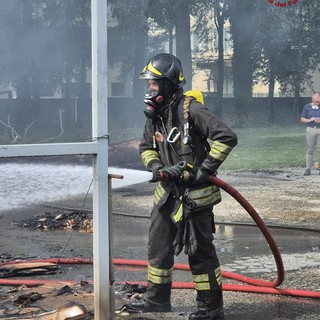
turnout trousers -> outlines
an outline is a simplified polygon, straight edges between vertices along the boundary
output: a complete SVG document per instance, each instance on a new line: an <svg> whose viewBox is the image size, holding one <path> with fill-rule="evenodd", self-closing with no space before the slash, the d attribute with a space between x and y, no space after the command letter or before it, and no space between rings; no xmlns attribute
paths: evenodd
<svg viewBox="0 0 320 320"><path fill-rule="evenodd" d="M177 231L177 227L172 221L170 216L175 205L176 199L170 194L166 202L160 209L154 206L151 213L151 222L149 232L148 255L148 286L145 295L145 300L155 304L164 305L170 303L173 267L174 263L174 249L173 244ZM213 242L214 220L211 206L200 209L192 213L192 217L198 244L198 248L195 254L188 257L189 263L197 293L197 301L205 304L210 308L214 309L223 305L222 301L221 274L220 265Z"/></svg>

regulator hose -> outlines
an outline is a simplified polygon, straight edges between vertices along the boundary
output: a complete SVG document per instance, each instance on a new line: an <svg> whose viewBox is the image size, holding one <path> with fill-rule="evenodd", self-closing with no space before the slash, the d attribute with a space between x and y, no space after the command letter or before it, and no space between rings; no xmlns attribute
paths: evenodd
<svg viewBox="0 0 320 320"><path fill-rule="evenodd" d="M282 258L279 250L272 236L264 222L253 207L249 203L240 193L224 181L214 176L210 176L209 179L212 184L216 185L231 195L250 215L260 229L269 245L274 256L277 267L277 278L273 281L269 281L251 278L246 276L230 272L222 271L222 276L228 278L250 284L252 286L235 284L223 284L223 289L227 291L233 291L248 292L272 294L314 298L320 299L320 292L314 291L297 290L291 289L282 289L278 288L283 282L285 273ZM79 283L79 281L71 280L30 280L22 279L16 280L0 278L0 286L16 286L18 285L37 286L48 283ZM31 260L35 262L48 262L60 264L93 264L93 259L75 258L52 258L48 259ZM113 265L125 266L144 267L148 265L147 261L141 260L113 259ZM178 289L194 289L194 284L191 282L174 282L172 287ZM176 263L173 268L180 270L190 270L189 266L185 264L180 264ZM127 281L124 283L135 284L138 282L131 282ZM147 287L147 283L139 282L139 283ZM1 266L12 262L0 263ZM17 263L22 262L26 261L17 261Z"/></svg>

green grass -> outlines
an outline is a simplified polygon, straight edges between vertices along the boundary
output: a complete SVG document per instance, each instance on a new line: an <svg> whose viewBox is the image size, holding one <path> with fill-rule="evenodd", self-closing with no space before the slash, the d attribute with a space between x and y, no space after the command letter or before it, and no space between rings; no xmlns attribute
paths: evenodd
<svg viewBox="0 0 320 320"><path fill-rule="evenodd" d="M232 128L238 134L238 144L233 150L221 167L222 170L261 170L271 168L294 167L305 167L305 161L306 144L305 137L305 128L302 124L290 127L275 127L253 128ZM49 132L47 129L42 132L37 132L33 137L33 132L30 133L29 139L23 143L52 143L88 141L91 136L91 130L82 128L77 129L73 128L65 131L61 138L57 138L59 132ZM143 128L135 125L131 126L123 127L113 125L109 127L110 145L141 138ZM10 144L11 135L0 135L0 144Z"/></svg>
<svg viewBox="0 0 320 320"><path fill-rule="evenodd" d="M306 149L305 130L304 126L296 126L294 127L284 127L248 128L234 129L238 136L238 144L233 150L221 167L221 169L228 170L258 170L270 168L293 167L300 167L305 165L305 155Z"/></svg>
<svg viewBox="0 0 320 320"><path fill-rule="evenodd" d="M297 126L287 127L244 128L233 128L238 136L238 144L233 150L221 167L222 170L261 170L270 168L293 167L303 167L305 164L306 143L305 138L305 128L302 124ZM135 127L118 130L110 130L110 144L136 139L140 139L143 129Z"/></svg>

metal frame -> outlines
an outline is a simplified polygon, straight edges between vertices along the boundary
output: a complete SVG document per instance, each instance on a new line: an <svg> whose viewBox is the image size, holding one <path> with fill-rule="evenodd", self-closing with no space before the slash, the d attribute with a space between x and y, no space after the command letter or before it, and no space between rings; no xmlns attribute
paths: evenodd
<svg viewBox="0 0 320 320"><path fill-rule="evenodd" d="M93 216L94 226L93 237L94 279L94 311L96 320L105 320L114 319L114 304L112 283L113 279L112 260L111 256L112 248L110 247L111 231L109 217L108 185L110 184L108 177L108 142L107 135L108 131L107 100L107 0L91 0L92 46L92 132L93 142L83 143L30 144L20 145L4 145L0 146L0 157L5 158L13 157L66 155L87 154L93 155Z"/></svg>

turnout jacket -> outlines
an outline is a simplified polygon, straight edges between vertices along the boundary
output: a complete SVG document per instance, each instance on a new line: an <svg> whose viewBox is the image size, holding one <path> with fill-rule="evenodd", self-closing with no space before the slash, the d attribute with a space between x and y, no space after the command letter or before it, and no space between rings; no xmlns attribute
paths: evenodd
<svg viewBox="0 0 320 320"><path fill-rule="evenodd" d="M168 166L176 164L180 161L185 161L192 166L195 172L200 165L211 171L213 175L237 143L237 137L235 133L192 96L188 95L191 91L180 96L180 99L170 104L166 110L154 120L154 119L147 118L143 134L140 142L139 149L142 161L147 170L151 171L152 166L157 162L164 166ZM181 195L188 189L188 195L196 204L195 210L214 205L221 201L220 191L218 187L208 184L202 186L192 187L184 182L179 182L178 189ZM160 208L166 201L172 189L172 182L160 181L156 186L154 204Z"/></svg>

